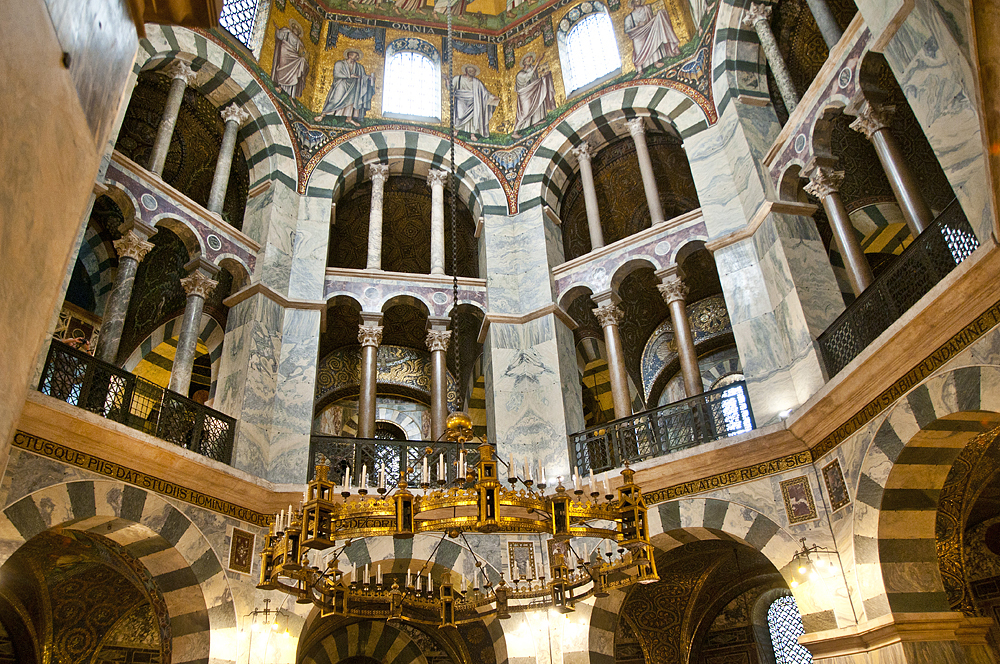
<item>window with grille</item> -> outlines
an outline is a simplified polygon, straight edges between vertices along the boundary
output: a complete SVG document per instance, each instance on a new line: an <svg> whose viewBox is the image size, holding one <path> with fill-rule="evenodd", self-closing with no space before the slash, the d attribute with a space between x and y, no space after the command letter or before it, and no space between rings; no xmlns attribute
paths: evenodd
<svg viewBox="0 0 1000 664"><path fill-rule="evenodd" d="M250 43L253 33L254 24L258 8L258 0L224 0L223 8L220 17L220 24L238 40L250 49Z"/></svg>
<svg viewBox="0 0 1000 664"><path fill-rule="evenodd" d="M621 60L612 22L608 13L597 9L599 3L592 3L595 8L592 13L581 18L566 34L561 55L566 88L571 93L621 68Z"/></svg>
<svg viewBox="0 0 1000 664"><path fill-rule="evenodd" d="M798 637L806 632L794 597L790 596L778 597L770 606L767 615L768 625L776 664L812 664L812 657L809 651L798 643Z"/></svg>
<svg viewBox="0 0 1000 664"><path fill-rule="evenodd" d="M438 65L430 58L416 51L399 50L389 56L386 63L382 110L386 113L437 119L441 117L441 81Z"/></svg>

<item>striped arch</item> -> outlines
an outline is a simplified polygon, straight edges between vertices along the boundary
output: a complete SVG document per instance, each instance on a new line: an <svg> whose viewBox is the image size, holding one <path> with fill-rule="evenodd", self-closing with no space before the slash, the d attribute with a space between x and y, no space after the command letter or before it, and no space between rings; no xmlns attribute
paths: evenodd
<svg viewBox="0 0 1000 664"><path fill-rule="evenodd" d="M713 89L718 115L722 116L729 104L739 97L756 99L760 105L770 104L770 95L767 83L767 67L765 58L755 31L752 27L743 25L742 19L752 0L720 0L713 53Z"/></svg>
<svg viewBox="0 0 1000 664"><path fill-rule="evenodd" d="M414 573L422 569L425 576L429 569L436 584L444 572L450 572L452 584L459 585L461 576L471 583L476 569L473 556L455 540L429 535L417 535L408 540L399 540L392 538L369 538L353 541L344 550L342 555L347 558L347 565L363 572L365 565L370 565L370 573L374 575L379 563L383 574L405 574L407 567ZM469 536L472 546L476 546L475 537Z"/></svg>
<svg viewBox="0 0 1000 664"><path fill-rule="evenodd" d="M300 661L304 664L337 664L351 657L364 656L386 664L427 664L427 660L411 637L387 622L377 621L367 621L348 625L334 631L313 647Z"/></svg>
<svg viewBox="0 0 1000 664"><path fill-rule="evenodd" d="M368 178L367 165L380 162L389 164L391 174L416 175L426 178L431 169L445 169L449 159L450 148L448 140L438 135L416 130L378 130L358 135L336 146L324 155L309 177L306 189L306 196L336 201L359 182ZM456 168L459 179L459 194L475 220L486 215L508 215L507 199L500 181L483 160L461 145L456 145Z"/></svg>
<svg viewBox="0 0 1000 664"><path fill-rule="evenodd" d="M106 300L112 289L117 270L117 257L112 245L102 237L98 229L93 224L88 224L83 241L80 246L78 259L84 267L90 279L96 304L95 313L102 315L105 308Z"/></svg>
<svg viewBox="0 0 1000 664"><path fill-rule="evenodd" d="M855 570L867 620L871 620L890 613L950 611L937 563L935 527L939 495L952 464L970 439L1000 423L1000 395L995 387L1000 381L1000 367L973 365L938 374L899 399L874 433L863 461L855 490L854 533Z"/></svg>
<svg viewBox="0 0 1000 664"><path fill-rule="evenodd" d="M290 133L270 96L254 76L220 46L205 36L184 28L150 24L147 28L147 37L141 40L139 53L133 69L133 76L137 77L140 72L161 70L177 59L189 64L198 74L192 86L204 95L220 109L234 103L250 113L251 119L241 127L237 141L243 152L250 170L250 190L268 181L279 180L294 192L297 186L297 166Z"/></svg>
<svg viewBox="0 0 1000 664"><path fill-rule="evenodd" d="M179 336L182 319L182 315L170 320L155 330L130 354L123 367L127 371L132 372L140 363L164 342L171 342L175 345ZM210 397L214 397L225 332L224 328L210 315L203 314L198 339L207 348L210 359L211 371L211 378Z"/></svg>
<svg viewBox="0 0 1000 664"><path fill-rule="evenodd" d="M400 427L404 432L406 436L406 440L418 441L423 439L423 435L421 427L414 419L405 413L393 409L382 407L378 407L376 411L376 422L380 421L394 424ZM349 437L356 436L358 427L358 415L354 414L349 421L345 423L341 431L340 435Z"/></svg>
<svg viewBox="0 0 1000 664"><path fill-rule="evenodd" d="M236 637L237 617L232 593L224 569L206 538L184 513L159 496L120 482L97 480L52 485L28 495L5 507L0 517L0 554L4 560L25 542L43 531L56 527L97 533L123 546L147 568L164 597L170 619L173 664L231 660Z"/></svg>
<svg viewBox="0 0 1000 664"><path fill-rule="evenodd" d="M529 157L521 180L518 198L518 210L522 211L544 204L557 212L568 181L576 168L576 158L569 157L570 149L587 139L597 148L629 133L623 121L637 117L647 118L646 123L666 132L684 137L708 127L708 120L699 106L684 94L670 88L648 85L641 85L612 91L578 107L551 128Z"/></svg>

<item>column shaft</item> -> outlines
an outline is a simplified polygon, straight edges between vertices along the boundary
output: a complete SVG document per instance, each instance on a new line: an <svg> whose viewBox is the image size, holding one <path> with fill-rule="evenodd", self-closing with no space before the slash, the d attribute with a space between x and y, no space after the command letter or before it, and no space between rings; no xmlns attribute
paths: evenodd
<svg viewBox="0 0 1000 664"><path fill-rule="evenodd" d="M664 215L659 196L651 159L648 149L645 132L645 128L642 118L634 118L626 123L635 144L637 156L645 194L651 218L651 225L656 225L664 221Z"/></svg>
<svg viewBox="0 0 1000 664"><path fill-rule="evenodd" d="M807 3L828 48L832 50L835 45L839 42L843 32L825 0L807 0Z"/></svg>
<svg viewBox="0 0 1000 664"><path fill-rule="evenodd" d="M157 132L149 162L148 170L158 175L162 175L162 173L183 98L184 91L189 82L194 76L194 72L185 63L177 62L168 72L173 76L166 103Z"/></svg>
<svg viewBox="0 0 1000 664"><path fill-rule="evenodd" d="M448 414L447 395L447 376L446 353L451 332L447 330L432 330L428 331L426 342L431 354L431 427L433 440L438 440L445 432Z"/></svg>
<svg viewBox="0 0 1000 664"><path fill-rule="evenodd" d="M687 396L692 397L703 392L703 384L692 332L687 314L684 300L674 300L668 304L675 336L681 368Z"/></svg>
<svg viewBox="0 0 1000 664"><path fill-rule="evenodd" d="M218 284L202 272L196 270L192 275L181 280L187 295L175 356L172 367L168 389L186 397L189 390L202 314L206 298Z"/></svg>
<svg viewBox="0 0 1000 664"><path fill-rule="evenodd" d="M609 303L596 308L595 313L602 326L605 341L614 408L616 419L628 417L632 414L631 401L628 386L628 378L625 366L623 346L621 340L618 325L622 312L614 305Z"/></svg>
<svg viewBox="0 0 1000 664"><path fill-rule="evenodd" d="M578 159L580 170L586 212L591 243L591 250L595 250L604 246L604 240L601 226L599 210L591 163L590 145L585 142L571 149Z"/></svg>
<svg viewBox="0 0 1000 664"><path fill-rule="evenodd" d="M129 231L124 237L114 243L119 256L118 266L113 288L106 303L95 357L109 363L115 364L131 296L138 264L153 246L133 231Z"/></svg>
<svg viewBox="0 0 1000 664"><path fill-rule="evenodd" d="M859 295L873 282L873 275L838 191L822 197L823 206L834 232L834 238L841 256L855 295Z"/></svg>
<svg viewBox="0 0 1000 664"><path fill-rule="evenodd" d="M913 236L917 236L933 222L933 214L920 192L920 187L896 140L887 127L873 134L872 141L894 193Z"/></svg>
<svg viewBox="0 0 1000 664"><path fill-rule="evenodd" d="M771 6L753 3L743 18L744 24L752 25L758 36L763 51L770 66L782 98L790 114L798 104L799 97L795 89L786 65L768 22L771 12Z"/></svg>
<svg viewBox="0 0 1000 664"><path fill-rule="evenodd" d="M381 326L361 325L359 329L359 341L361 345L361 372L359 400L358 427L356 437L361 438L373 438L375 434L377 371L377 359L378 347L381 342L383 328Z"/></svg>
<svg viewBox="0 0 1000 664"><path fill-rule="evenodd" d="M388 174L388 166L384 164L373 164L371 168L372 190L369 225L367 269L381 270L381 256L383 209L384 184Z"/></svg>
<svg viewBox="0 0 1000 664"><path fill-rule="evenodd" d="M428 177L432 191L431 236L430 258L431 274L445 274L444 203L444 185L449 173L439 170L432 170Z"/></svg>
<svg viewBox="0 0 1000 664"><path fill-rule="evenodd" d="M225 199L238 132L242 122L249 118L249 114L234 103L222 111L222 115L225 122L225 129L214 174L207 207L210 212L221 212Z"/></svg>

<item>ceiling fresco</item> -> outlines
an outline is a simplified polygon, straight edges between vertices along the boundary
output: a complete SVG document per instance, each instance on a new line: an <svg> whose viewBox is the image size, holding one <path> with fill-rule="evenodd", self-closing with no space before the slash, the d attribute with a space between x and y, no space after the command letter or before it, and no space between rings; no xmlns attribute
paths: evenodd
<svg viewBox="0 0 1000 664"><path fill-rule="evenodd" d="M512 209L516 209L515 188L528 157L546 130L576 108L609 91L641 83L669 87L686 94L701 107L712 123L716 119L711 89L710 42L719 0L657 0L644 7L633 7L634 0L607 0L605 7L613 21L622 63L613 77L583 94L567 95L560 66L558 41L574 23L602 6L591 0L509 0L509 8L500 0L450 0L455 3L455 84L479 98L481 122L457 125L458 141L489 165L503 185ZM419 119L382 116L382 93L386 56L395 47L422 52L440 63L440 52L447 51L446 0L274 0L258 63L245 62L275 100L294 136L302 187L323 156L339 144L363 132L379 129L421 129L448 138L447 61L442 62L442 118ZM634 41L624 29L645 14L665 19L677 40L676 53L653 62L640 59L641 71L635 65ZM519 114L519 102L527 108L527 83L547 79L552 97L544 106ZM353 105L347 102L357 85L358 98ZM230 39L219 31L211 33L217 38Z"/></svg>

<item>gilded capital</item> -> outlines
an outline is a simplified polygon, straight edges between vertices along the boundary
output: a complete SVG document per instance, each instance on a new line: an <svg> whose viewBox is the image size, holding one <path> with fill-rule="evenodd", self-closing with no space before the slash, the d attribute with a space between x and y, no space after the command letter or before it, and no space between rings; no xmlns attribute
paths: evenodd
<svg viewBox="0 0 1000 664"><path fill-rule="evenodd" d="M383 326L376 326L360 325L359 328L358 338L359 342L362 346L373 346L377 348L381 343L383 331Z"/></svg>
<svg viewBox="0 0 1000 664"><path fill-rule="evenodd" d="M646 132L644 121L640 116L626 121L625 124L630 134L634 139L644 137Z"/></svg>
<svg viewBox="0 0 1000 664"><path fill-rule="evenodd" d="M449 175L448 171L433 169L428 174L427 182L433 187L436 186L445 186Z"/></svg>
<svg viewBox="0 0 1000 664"><path fill-rule="evenodd" d="M804 186L804 190L808 193L821 199L838 192L843 182L845 175L844 171L837 171L830 167L823 166L813 169L810 175L810 181Z"/></svg>
<svg viewBox="0 0 1000 664"><path fill-rule="evenodd" d="M389 172L389 167L387 164L378 163L370 165L370 173L373 184L383 185L388 176Z"/></svg>
<svg viewBox="0 0 1000 664"><path fill-rule="evenodd" d="M427 332L426 341L428 349L433 352L436 351L447 351L448 345L450 340L451 332L450 330L446 330L440 331L436 330L432 330Z"/></svg>
<svg viewBox="0 0 1000 664"><path fill-rule="evenodd" d="M138 262L142 260L154 246L153 244L143 240L140 236L133 231L130 231L120 239L113 242L113 244L118 254L119 259L126 258L130 258Z"/></svg>
<svg viewBox="0 0 1000 664"><path fill-rule="evenodd" d="M578 145L571 148L572 154L576 157L578 161L585 161L589 162L591 160L592 150L592 146L587 141L583 141Z"/></svg>
<svg viewBox="0 0 1000 664"><path fill-rule="evenodd" d="M239 126L250 119L251 115L247 110L234 103L221 110L220 114L225 123L234 122Z"/></svg>
<svg viewBox="0 0 1000 664"><path fill-rule="evenodd" d="M863 134L870 141L874 134L880 130L888 128L891 122L892 116L895 110L895 106L887 106L876 104L871 104L866 101L861 107L855 120L850 124L850 128Z"/></svg>
<svg viewBox="0 0 1000 664"><path fill-rule="evenodd" d="M673 276L665 279L662 283L657 285L657 288L666 303L669 304L675 301L685 301L689 292L688 286L678 276Z"/></svg>
<svg viewBox="0 0 1000 664"><path fill-rule="evenodd" d="M609 303L597 307L594 311L595 315L602 327L606 327L619 324L623 314L617 305Z"/></svg>
<svg viewBox="0 0 1000 664"><path fill-rule="evenodd" d="M750 8L745 13L742 19L744 25L755 27L758 22L763 21L766 23L770 19L772 8L771 4L755 3L751 3Z"/></svg>
<svg viewBox="0 0 1000 664"><path fill-rule="evenodd" d="M180 282L186 293L190 296L194 295L203 298L207 298L218 284L218 282L212 279L200 270L197 270L189 276L180 280Z"/></svg>
<svg viewBox="0 0 1000 664"><path fill-rule="evenodd" d="M188 85L194 80L196 73L187 63L178 60L174 62L165 69L164 72L173 79L181 79Z"/></svg>

